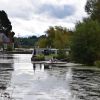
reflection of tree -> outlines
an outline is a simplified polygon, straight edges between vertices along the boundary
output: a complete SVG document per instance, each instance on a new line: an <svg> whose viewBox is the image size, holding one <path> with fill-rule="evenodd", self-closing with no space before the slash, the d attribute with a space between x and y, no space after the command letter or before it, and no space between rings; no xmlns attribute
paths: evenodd
<svg viewBox="0 0 100 100"><path fill-rule="evenodd" d="M42 64L37 64L33 63L33 66L34 74L36 70L40 70L40 71L44 70L44 65Z"/></svg>
<svg viewBox="0 0 100 100"><path fill-rule="evenodd" d="M0 54L0 58L3 59L13 59L14 58L12 54L7 54L3 53L5 54Z"/></svg>
<svg viewBox="0 0 100 100"><path fill-rule="evenodd" d="M36 67L36 64L33 63L33 68L35 74Z"/></svg>
<svg viewBox="0 0 100 100"><path fill-rule="evenodd" d="M10 84L12 74L13 68L13 67L11 63L0 63L0 95L2 96L3 95L7 95L7 93L5 93L5 91Z"/></svg>
<svg viewBox="0 0 100 100"><path fill-rule="evenodd" d="M2 64L1 66L1 63L6 63L4 64L9 63L14 63L14 56L11 54L7 54L3 53L5 54L0 54L0 69L1 67L2 66L6 66ZM8 65L7 65L8 67L10 66ZM5 67L5 68L6 68L7 67Z"/></svg>

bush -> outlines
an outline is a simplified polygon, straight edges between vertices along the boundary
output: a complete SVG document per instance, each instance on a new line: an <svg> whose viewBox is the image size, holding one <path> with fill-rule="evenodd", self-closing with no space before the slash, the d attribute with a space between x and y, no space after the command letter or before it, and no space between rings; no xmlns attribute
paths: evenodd
<svg viewBox="0 0 100 100"><path fill-rule="evenodd" d="M45 60L45 56L43 55L35 55L37 56L32 56L31 60L34 61L44 61Z"/></svg>
<svg viewBox="0 0 100 100"><path fill-rule="evenodd" d="M95 62L96 67L100 67L100 60L96 61Z"/></svg>
<svg viewBox="0 0 100 100"><path fill-rule="evenodd" d="M13 50L11 45L8 45L7 47L7 51L12 51Z"/></svg>
<svg viewBox="0 0 100 100"><path fill-rule="evenodd" d="M88 65L92 65L94 64L94 60L95 62L98 58L98 54L100 53L100 23L99 23L96 21L88 20L81 23L79 23L76 25L76 29L73 36L71 44L71 56L72 58L75 62L84 64Z"/></svg>
<svg viewBox="0 0 100 100"><path fill-rule="evenodd" d="M68 58L67 54L66 56L66 51L64 50L60 50L59 49L58 54L59 55L55 56L56 59L64 61L69 61Z"/></svg>

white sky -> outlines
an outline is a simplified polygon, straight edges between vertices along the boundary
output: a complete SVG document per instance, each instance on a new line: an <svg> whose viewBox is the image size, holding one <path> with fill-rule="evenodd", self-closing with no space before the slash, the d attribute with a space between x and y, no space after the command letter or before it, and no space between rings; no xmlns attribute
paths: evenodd
<svg viewBox="0 0 100 100"><path fill-rule="evenodd" d="M76 22L80 20L82 20L82 18L87 16L84 10L84 7L86 3L86 0L0 0L0 10L4 10L8 14L8 18L9 18L12 24L13 30L15 32L16 36L26 36L35 35L39 36L45 34L44 32L50 27L48 26L53 26L58 25L69 28L69 29L74 28Z"/></svg>

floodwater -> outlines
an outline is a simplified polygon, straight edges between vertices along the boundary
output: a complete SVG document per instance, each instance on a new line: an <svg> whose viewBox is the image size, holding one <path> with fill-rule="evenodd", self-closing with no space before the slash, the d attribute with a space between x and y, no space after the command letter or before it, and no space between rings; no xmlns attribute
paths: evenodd
<svg viewBox="0 0 100 100"><path fill-rule="evenodd" d="M69 67L53 67L50 69L45 69L44 65L42 64L37 64L35 65L31 63L31 55L29 54L15 54L11 55L5 54L0 54L0 100L100 100L100 70L91 68L92 69L88 68L76 67L71 66Z"/></svg>

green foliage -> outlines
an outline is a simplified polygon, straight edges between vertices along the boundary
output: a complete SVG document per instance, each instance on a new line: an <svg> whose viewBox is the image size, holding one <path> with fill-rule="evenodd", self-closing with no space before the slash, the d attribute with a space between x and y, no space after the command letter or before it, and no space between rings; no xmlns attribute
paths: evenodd
<svg viewBox="0 0 100 100"><path fill-rule="evenodd" d="M7 47L7 51L12 51L13 49L12 50L12 45L8 45Z"/></svg>
<svg viewBox="0 0 100 100"><path fill-rule="evenodd" d="M70 34L66 28L59 26L54 26L56 27L52 27L52 31L53 29L52 33L47 32L49 33L47 33L48 35L47 39L48 37L48 41L50 41L49 38L51 38L51 47L57 48L60 49L66 48L68 46L69 38ZM50 27L50 29L51 29L51 28ZM52 36L52 34L53 34L53 35Z"/></svg>
<svg viewBox="0 0 100 100"><path fill-rule="evenodd" d="M3 11L0 11L0 31L4 32L8 37L8 33L11 32L12 28L11 22L9 20L7 15L5 11L1 10Z"/></svg>
<svg viewBox="0 0 100 100"><path fill-rule="evenodd" d="M39 55L37 55L32 57L32 61L44 61L45 60L45 56L41 54Z"/></svg>
<svg viewBox="0 0 100 100"><path fill-rule="evenodd" d="M7 50L8 51L12 51L12 47L8 47Z"/></svg>
<svg viewBox="0 0 100 100"><path fill-rule="evenodd" d="M37 41L39 39L35 36L30 36L32 37L17 37L19 38L15 37L15 47L25 47L23 48L33 47Z"/></svg>
<svg viewBox="0 0 100 100"><path fill-rule="evenodd" d="M94 11L95 5L97 1L98 0L87 0L86 7L85 5L85 10L88 14L92 14Z"/></svg>
<svg viewBox="0 0 100 100"><path fill-rule="evenodd" d="M51 27L46 31L46 35L43 37L42 35L42 38L40 38L37 44L40 46L38 47L46 47L55 48L62 49L68 47L70 38L71 33L70 35L70 33L66 28L59 26L54 26L56 27Z"/></svg>
<svg viewBox="0 0 100 100"><path fill-rule="evenodd" d="M55 28L53 27L48 27L50 28L46 31L47 37L47 46L50 47L54 47L53 43L55 38Z"/></svg>
<svg viewBox="0 0 100 100"><path fill-rule="evenodd" d="M93 64L95 60L99 59L100 49L100 24L96 21L88 20L82 23L78 23L76 26L76 29L74 35L72 39L71 49L71 53L73 60L75 60L77 62L87 64Z"/></svg>
<svg viewBox="0 0 100 100"><path fill-rule="evenodd" d="M87 2L85 8L86 11L90 16L93 20L98 20L100 23L100 0L87 0Z"/></svg>
<svg viewBox="0 0 100 100"><path fill-rule="evenodd" d="M36 44L38 46L41 48L46 48L47 46L47 39L45 35L41 35L43 36L40 36Z"/></svg>
<svg viewBox="0 0 100 100"><path fill-rule="evenodd" d="M61 49L58 51L58 55L56 57L57 59L62 60L67 59L66 51Z"/></svg>
<svg viewBox="0 0 100 100"><path fill-rule="evenodd" d="M100 69L100 60L96 61L95 62L96 67L99 67Z"/></svg>

